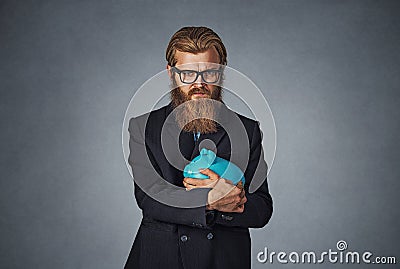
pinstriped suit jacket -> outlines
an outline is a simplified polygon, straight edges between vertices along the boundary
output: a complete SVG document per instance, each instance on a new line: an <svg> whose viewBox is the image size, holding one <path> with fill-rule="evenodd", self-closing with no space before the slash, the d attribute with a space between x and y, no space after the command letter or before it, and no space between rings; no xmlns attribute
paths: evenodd
<svg viewBox="0 0 400 269"><path fill-rule="evenodd" d="M182 171L185 164L178 159L174 160L167 158L161 143L162 130L169 127L165 123L172 110L171 103L157 110L130 120L129 128L130 136L130 153L129 160L135 180L135 197L138 205L142 211L143 217L127 261L125 269L140 268L187 268L191 269L202 268L250 268L251 264L250 249L252 245L248 228L260 228L267 224L272 214L272 199L268 189L266 177L266 170L256 174L259 161L265 165L262 154L262 135L257 122L228 110L238 118L245 131L244 145L248 145L249 155L245 157L248 161L243 169L246 181L245 187L247 200L243 213L225 213L217 211L207 211L204 205L207 200L208 189L197 190L188 192L182 189L180 194L154 178L159 177L175 186L183 187L182 181L183 177ZM192 133L181 132L170 141L177 141L179 153L189 161L199 154L198 144L209 138L215 145L219 157L231 160L231 136L226 130L234 130L238 128L237 123L230 127L231 120L225 120L223 126L219 125L217 133L209 134L202 134L195 143ZM167 205L158 199L163 196L171 198L170 204L175 202L171 197L187 199L187 203L203 201L203 205L190 208L183 208ZM263 177L261 186L254 193L249 193L249 185L255 176Z"/></svg>

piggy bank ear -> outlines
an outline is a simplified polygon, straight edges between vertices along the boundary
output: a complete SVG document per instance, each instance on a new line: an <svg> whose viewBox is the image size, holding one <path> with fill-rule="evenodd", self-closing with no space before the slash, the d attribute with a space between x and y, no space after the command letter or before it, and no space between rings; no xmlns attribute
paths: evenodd
<svg viewBox="0 0 400 269"><path fill-rule="evenodd" d="M211 150L205 149L207 148L202 148L200 152L201 158L207 161L208 165L210 166L214 161L216 157L216 154Z"/></svg>

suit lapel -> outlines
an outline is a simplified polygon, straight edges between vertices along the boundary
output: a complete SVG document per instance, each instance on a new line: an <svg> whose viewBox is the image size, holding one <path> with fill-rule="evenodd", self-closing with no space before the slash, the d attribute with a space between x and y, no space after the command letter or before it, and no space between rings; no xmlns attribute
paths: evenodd
<svg viewBox="0 0 400 269"><path fill-rule="evenodd" d="M186 159L191 160L192 160L193 152L196 147L195 146L194 137L192 133L190 133L182 131L179 136L179 144L180 150L182 154Z"/></svg>
<svg viewBox="0 0 400 269"><path fill-rule="evenodd" d="M164 151L167 150L168 156L173 159L170 160L178 167L183 169L186 164L190 162L193 150L195 146L193 134L186 132L181 132L175 121L173 114L171 114L172 110L172 106L170 103L167 107L164 121L165 137L161 138L166 140L163 143Z"/></svg>

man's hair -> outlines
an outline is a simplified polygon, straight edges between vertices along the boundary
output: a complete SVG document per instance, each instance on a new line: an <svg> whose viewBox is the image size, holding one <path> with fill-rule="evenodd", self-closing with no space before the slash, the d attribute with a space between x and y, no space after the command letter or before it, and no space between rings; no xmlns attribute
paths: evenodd
<svg viewBox="0 0 400 269"><path fill-rule="evenodd" d="M214 31L209 28L205 27L193 27L184 27L179 30L172 36L170 41L166 50L166 60L170 66L175 66L177 61L175 57L176 50L189 53L195 54L204 52L213 47L214 47L218 53L220 60L220 64L225 65L227 64L227 54L226 49L221 39Z"/></svg>

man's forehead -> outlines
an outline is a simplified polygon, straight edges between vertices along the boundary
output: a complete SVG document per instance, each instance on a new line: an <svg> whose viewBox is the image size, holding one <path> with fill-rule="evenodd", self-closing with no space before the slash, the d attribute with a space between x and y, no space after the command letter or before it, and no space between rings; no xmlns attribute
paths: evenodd
<svg viewBox="0 0 400 269"><path fill-rule="evenodd" d="M177 59L176 65L179 69L178 65L182 68L185 67L185 69L196 69L200 68L202 69L206 68L207 69L211 69L218 68L220 60L216 49L213 47L203 52L195 53L184 52L177 50L175 54L176 61Z"/></svg>
<svg viewBox="0 0 400 269"><path fill-rule="evenodd" d="M220 69L221 64L210 62L192 62L194 63L189 63L181 64L177 63L176 66L178 68L182 70L197 70L216 69Z"/></svg>

